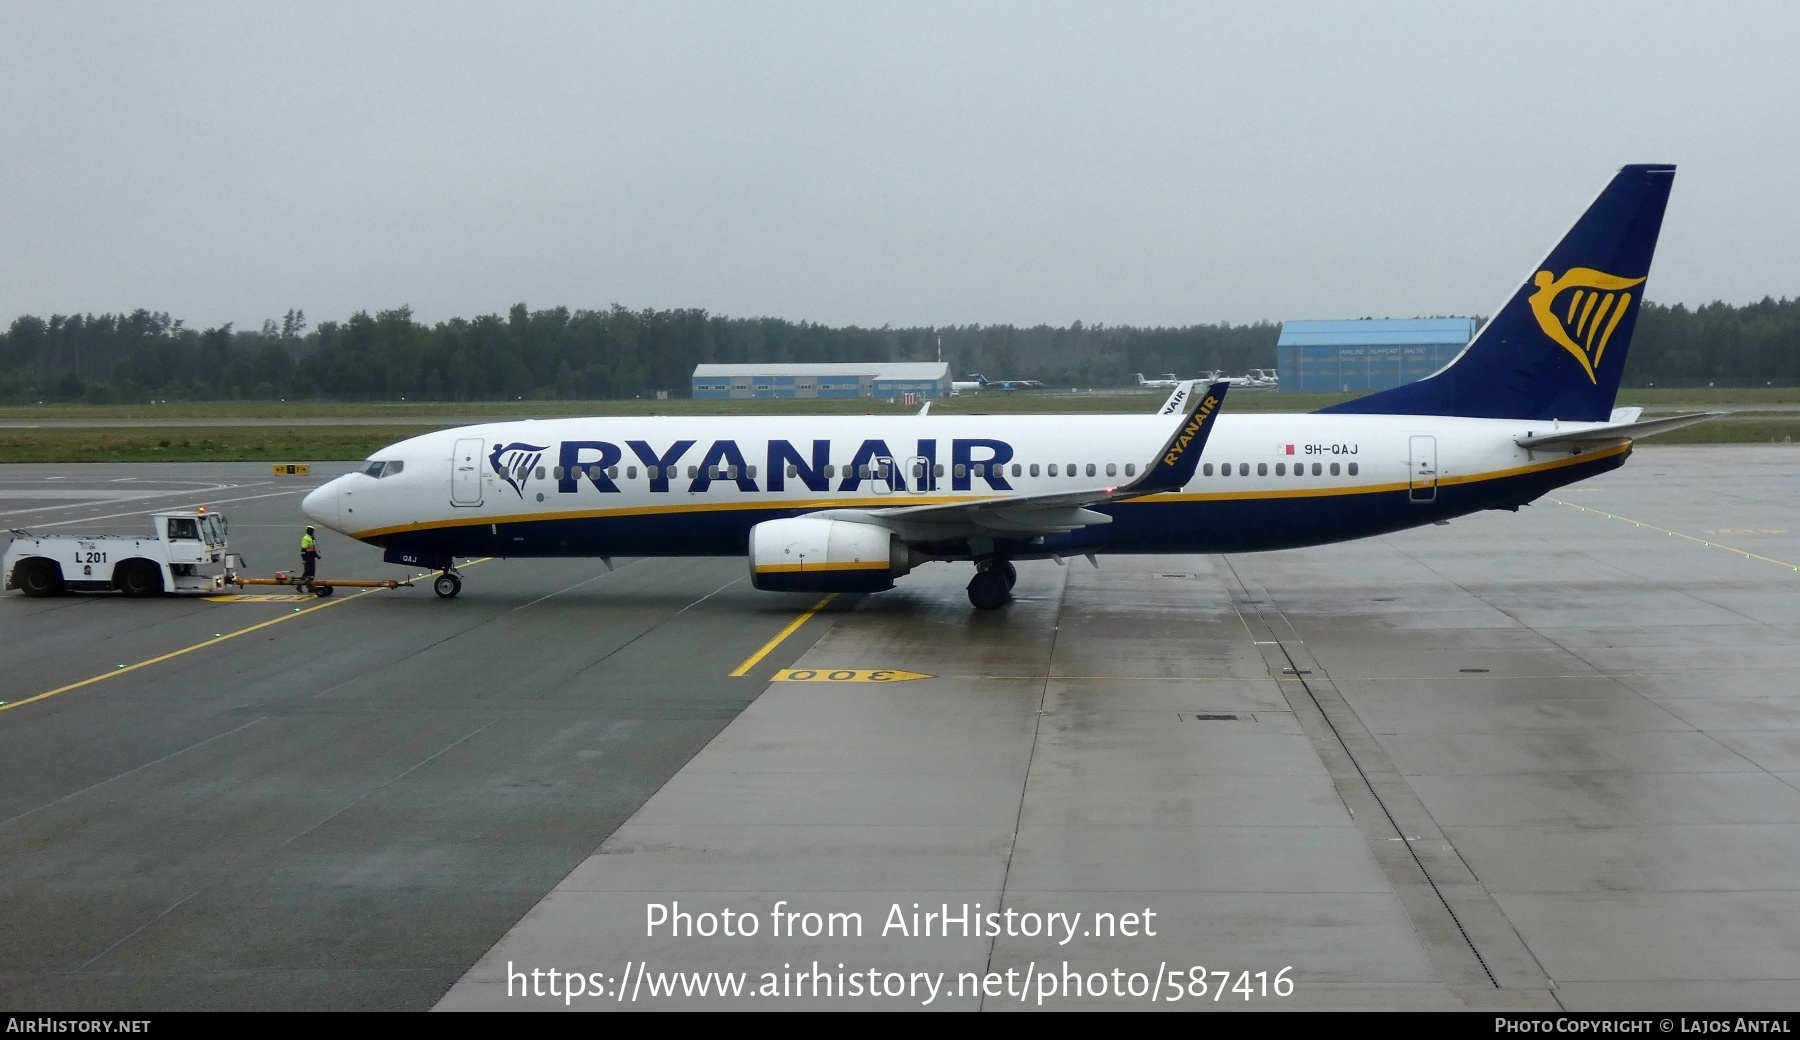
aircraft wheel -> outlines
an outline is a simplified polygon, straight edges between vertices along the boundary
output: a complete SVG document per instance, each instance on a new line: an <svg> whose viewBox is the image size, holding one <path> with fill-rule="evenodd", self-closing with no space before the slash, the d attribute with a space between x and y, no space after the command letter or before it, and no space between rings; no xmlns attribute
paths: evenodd
<svg viewBox="0 0 1800 1040"><path fill-rule="evenodd" d="M1011 561L1003 559L994 560L992 569L1002 577L1009 593L1016 583L1017 579L1017 570Z"/></svg>
<svg viewBox="0 0 1800 1040"><path fill-rule="evenodd" d="M992 610L1001 608L1009 598L1009 592L1003 575L992 571L978 571L967 586L967 594L972 605L979 610Z"/></svg>
<svg viewBox="0 0 1800 1040"><path fill-rule="evenodd" d="M460 592L461 586L460 578L448 573L440 575L435 581L433 587L436 594L441 598L453 598Z"/></svg>

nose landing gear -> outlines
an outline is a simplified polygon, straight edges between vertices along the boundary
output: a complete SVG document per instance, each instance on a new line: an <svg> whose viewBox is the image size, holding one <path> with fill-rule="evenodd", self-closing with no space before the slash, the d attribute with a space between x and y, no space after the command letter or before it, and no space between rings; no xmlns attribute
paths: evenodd
<svg viewBox="0 0 1800 1040"><path fill-rule="evenodd" d="M1010 561L999 557L991 557L977 561L977 570L967 587L967 594L972 605L979 610L993 610L1001 607L1013 597L1011 591L1017 579L1016 569Z"/></svg>

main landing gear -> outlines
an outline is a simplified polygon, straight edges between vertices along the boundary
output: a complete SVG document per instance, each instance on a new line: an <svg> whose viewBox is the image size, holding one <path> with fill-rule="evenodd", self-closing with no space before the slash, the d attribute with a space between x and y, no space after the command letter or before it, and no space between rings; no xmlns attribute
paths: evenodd
<svg viewBox="0 0 1800 1040"><path fill-rule="evenodd" d="M452 598L458 595L462 586L461 576L453 570L447 568L434 582L433 587L435 594L441 598Z"/></svg>
<svg viewBox="0 0 1800 1040"><path fill-rule="evenodd" d="M992 557L977 561L977 571L966 588L971 605L980 610L993 610L1001 607L1013 597L1011 591L1017 579L1016 570L1011 562L1003 558Z"/></svg>

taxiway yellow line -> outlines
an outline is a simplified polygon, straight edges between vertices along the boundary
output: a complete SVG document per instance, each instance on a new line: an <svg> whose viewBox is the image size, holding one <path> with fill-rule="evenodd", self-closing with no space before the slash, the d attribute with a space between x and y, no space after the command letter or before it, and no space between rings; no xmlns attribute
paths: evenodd
<svg viewBox="0 0 1800 1040"><path fill-rule="evenodd" d="M836 593L827 595L812 607L800 615L730 673L730 677L743 677L753 668L835 598Z"/></svg>
<svg viewBox="0 0 1800 1040"><path fill-rule="evenodd" d="M0 712L7 711L69 692L181 656L333 606L354 601L371 592L388 591L383 589L370 589L356 595L338 599L334 598L310 607L298 608L290 613L227 633L151 658L128 665L121 665L112 670L20 700L0 704ZM472 566L489 558L484 558L467 562L464 567Z"/></svg>
<svg viewBox="0 0 1800 1040"><path fill-rule="evenodd" d="M1578 504L1550 498L1555 504L1576 508L1581 511L1594 513L1604 517L1631 523L1640 528L1652 530L1700 544L1705 547L1722 549L1745 557L1772 563L1800 573L1800 565L1750 552L1743 549L1660 527L1656 525L1615 514L1593 507L1582 506Z"/></svg>
<svg viewBox="0 0 1800 1040"><path fill-rule="evenodd" d="M340 600L334 599L231 632L222 634L177 650L129 665L122 665L113 670L20 700L0 705L0 712L7 711L40 701L163 662L187 654L323 609L353 601L361 596L352 596Z"/></svg>

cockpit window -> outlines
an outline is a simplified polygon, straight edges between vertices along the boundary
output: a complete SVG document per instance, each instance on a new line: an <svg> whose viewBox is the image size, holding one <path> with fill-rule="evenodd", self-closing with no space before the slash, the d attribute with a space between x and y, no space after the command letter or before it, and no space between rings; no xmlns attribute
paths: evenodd
<svg viewBox="0 0 1800 1040"><path fill-rule="evenodd" d="M376 460L367 463L361 472L377 479L398 474L403 471L404 461L393 460L389 461Z"/></svg>

